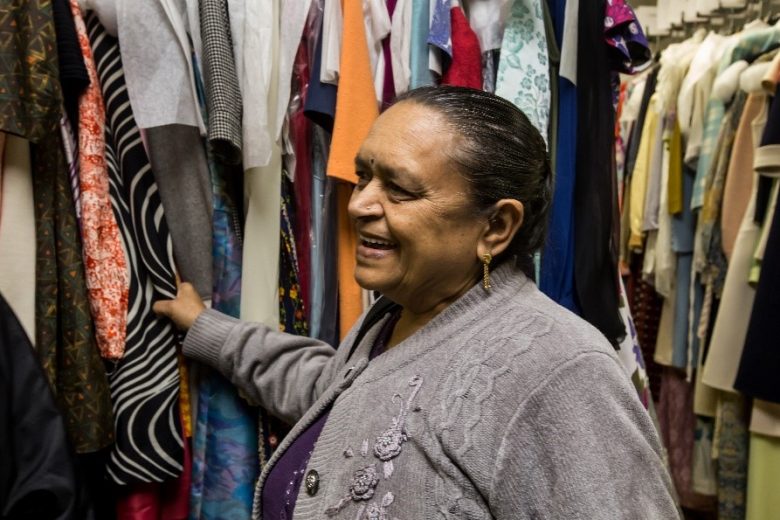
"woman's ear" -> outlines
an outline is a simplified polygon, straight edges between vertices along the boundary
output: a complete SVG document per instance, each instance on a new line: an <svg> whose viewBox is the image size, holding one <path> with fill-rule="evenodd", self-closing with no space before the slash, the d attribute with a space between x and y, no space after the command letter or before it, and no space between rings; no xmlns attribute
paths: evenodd
<svg viewBox="0 0 780 520"><path fill-rule="evenodd" d="M487 252L495 258L507 249L523 223L524 209L523 203L515 199L501 199L494 204L492 214L487 223L479 241L477 253L479 261Z"/></svg>

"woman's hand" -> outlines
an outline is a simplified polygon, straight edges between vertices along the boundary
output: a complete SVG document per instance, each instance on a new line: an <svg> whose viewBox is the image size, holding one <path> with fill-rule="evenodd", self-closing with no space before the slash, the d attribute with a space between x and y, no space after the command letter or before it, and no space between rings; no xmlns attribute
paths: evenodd
<svg viewBox="0 0 780 520"><path fill-rule="evenodd" d="M200 314L206 308L197 292L191 283L179 283L176 299L172 300L162 300L158 301L153 304L153 311L157 314L171 319L178 328L184 330L188 330L192 325Z"/></svg>

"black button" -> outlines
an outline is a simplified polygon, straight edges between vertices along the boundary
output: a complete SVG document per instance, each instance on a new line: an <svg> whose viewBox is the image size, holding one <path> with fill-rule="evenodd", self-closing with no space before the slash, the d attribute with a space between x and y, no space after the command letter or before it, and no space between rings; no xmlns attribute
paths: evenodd
<svg viewBox="0 0 780 520"><path fill-rule="evenodd" d="M315 470L311 470L307 472L304 483L306 491L309 496L314 496L318 492L319 486L320 481L318 472Z"/></svg>

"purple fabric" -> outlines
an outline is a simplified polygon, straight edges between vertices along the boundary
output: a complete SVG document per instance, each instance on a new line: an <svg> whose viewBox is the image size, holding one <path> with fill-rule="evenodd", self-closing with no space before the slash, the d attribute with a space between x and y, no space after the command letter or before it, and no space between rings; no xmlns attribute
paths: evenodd
<svg viewBox="0 0 780 520"><path fill-rule="evenodd" d="M384 61L384 76L382 102L382 106L383 110L389 107L392 103L396 95L394 86L394 82L390 44L390 34L382 42ZM386 0L386 6L391 20L398 0Z"/></svg>
<svg viewBox="0 0 780 520"><path fill-rule="evenodd" d="M430 28L428 39L428 43L441 49L451 57L452 55L451 28L451 4L450 0L434 0L436 3L434 9L434 13Z"/></svg>
<svg viewBox="0 0 780 520"><path fill-rule="evenodd" d="M330 411L329 407L321 414L319 418L298 436L281 456L271 470L264 484L262 492L262 513L264 518L284 520L293 519L293 513L299 490L306 471L307 466L315 445L326 423ZM384 352L400 313L398 313L387 321L379 333L369 355L369 359L373 359Z"/></svg>
<svg viewBox="0 0 780 520"><path fill-rule="evenodd" d="M650 60L651 54L648 42L632 8L623 0L607 0L604 22L604 37L611 50L612 69L616 71L631 74L636 73L636 68Z"/></svg>

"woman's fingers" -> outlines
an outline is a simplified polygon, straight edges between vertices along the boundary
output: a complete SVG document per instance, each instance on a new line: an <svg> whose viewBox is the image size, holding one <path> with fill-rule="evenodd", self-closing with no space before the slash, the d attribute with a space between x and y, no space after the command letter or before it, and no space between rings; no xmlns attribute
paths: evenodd
<svg viewBox="0 0 780 520"><path fill-rule="evenodd" d="M158 301L153 304L153 311L157 314L169 318L180 328L185 330L190 328L205 307L199 295L192 284L183 282L178 285L177 295L174 300L162 300Z"/></svg>
<svg viewBox="0 0 780 520"><path fill-rule="evenodd" d="M171 317L174 300L161 300L153 303L153 311L155 314L167 317Z"/></svg>

